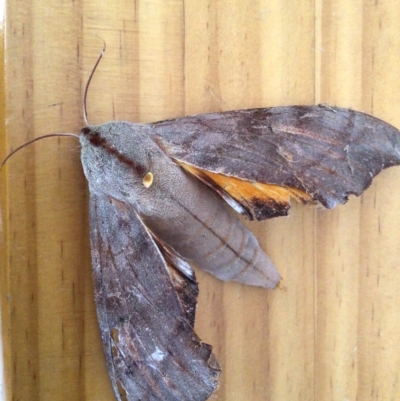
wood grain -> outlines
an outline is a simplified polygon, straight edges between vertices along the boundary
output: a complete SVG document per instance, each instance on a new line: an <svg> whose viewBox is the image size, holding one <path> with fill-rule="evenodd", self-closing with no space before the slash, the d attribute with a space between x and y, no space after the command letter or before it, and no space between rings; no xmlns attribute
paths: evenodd
<svg viewBox="0 0 400 401"><path fill-rule="evenodd" d="M100 123L113 119L146 122L198 113L263 106L326 103L363 110L400 128L399 104L400 100L400 9L397 1L271 0L126 1L110 2L95 0L67 1L22 0L8 1L5 25L1 32L2 61L0 89L0 157L30 138L52 132L77 132L84 125L81 108L83 88L104 40L108 49L90 88L88 103L90 123ZM212 344L224 371L216 400L400 400L400 307L400 207L400 168L393 168L382 173L363 196L331 211L317 210L295 205L290 217L250 225L284 277L284 289L272 291L219 282L199 270L200 296L196 329L202 339ZM1 388L3 400L113 400L102 353L93 301L88 226L87 190L79 159L79 146L72 137L40 141L15 155L1 171L1 312L3 384Z"/></svg>

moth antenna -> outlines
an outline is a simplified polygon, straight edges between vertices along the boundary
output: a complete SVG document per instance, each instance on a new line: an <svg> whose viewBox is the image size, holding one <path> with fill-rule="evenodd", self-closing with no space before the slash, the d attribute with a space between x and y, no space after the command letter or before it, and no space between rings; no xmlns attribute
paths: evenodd
<svg viewBox="0 0 400 401"><path fill-rule="evenodd" d="M106 44L104 40L103 41L103 47L93 68L87 81L85 88L83 100L83 112L84 120L87 126L90 126L87 116L87 104L86 106L87 100L87 95L90 83L99 63L100 63L101 60L105 52L106 48Z"/></svg>
<svg viewBox="0 0 400 401"><path fill-rule="evenodd" d="M30 140L19 146L8 154L2 162L0 166L0 169L4 166L8 159L12 156L17 152L27 146L39 140L50 137L61 136L70 136L75 137L79 139L79 135L78 135L71 133L51 133L53 134L48 134L34 138L35 139Z"/></svg>

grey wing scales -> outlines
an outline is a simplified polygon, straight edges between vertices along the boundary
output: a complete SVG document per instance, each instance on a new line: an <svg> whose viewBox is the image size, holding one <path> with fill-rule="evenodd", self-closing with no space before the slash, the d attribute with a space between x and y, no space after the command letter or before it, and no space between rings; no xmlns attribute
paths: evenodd
<svg viewBox="0 0 400 401"><path fill-rule="evenodd" d="M285 189L302 191L310 197L310 201L317 201L329 209L346 202L350 194L360 195L370 184L373 178L384 168L400 164L400 132L394 127L374 117L353 110L322 106L289 106L205 114L150 124L156 143L172 158L197 169L196 175L208 174L207 178L215 181L216 175L229 177L224 182L223 190L230 191L229 178L260 184L271 184ZM278 197L274 198L276 187L271 191L267 188L268 196L257 196L257 189L247 187L236 197L245 207L259 210L252 213L259 219L287 214L289 206ZM263 208L280 204L270 215ZM307 196L299 196L307 202Z"/></svg>
<svg viewBox="0 0 400 401"><path fill-rule="evenodd" d="M104 351L114 391L118 399L124 401L173 401L177 400L200 401L207 400L217 387L220 370L209 345L202 343L195 333L192 326L197 295L197 284L182 275L171 273L157 246L133 209L128 205L101 195L91 193L90 208L91 245L96 304ZM188 287L180 291L187 283Z"/></svg>

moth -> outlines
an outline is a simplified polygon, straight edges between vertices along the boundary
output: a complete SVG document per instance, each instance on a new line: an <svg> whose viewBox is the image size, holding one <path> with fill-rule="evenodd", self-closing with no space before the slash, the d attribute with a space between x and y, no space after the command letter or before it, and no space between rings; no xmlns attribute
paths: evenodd
<svg viewBox="0 0 400 401"><path fill-rule="evenodd" d="M346 202L350 194L359 195L371 184L372 178L385 168L400 164L400 132L392 126L367 114L347 109L320 105L264 108L205 114L146 124L115 121L83 128L79 136L83 169L89 184L90 198L90 230L95 299L106 362L116 398L121 401L200 401L207 400L216 390L221 371L211 346L202 342L194 331L198 286L194 272L189 263L193 263L222 280L231 280L272 289L279 283L280 277L272 262L260 247L254 235L231 213L230 208L250 219L260 220L289 214L291 199L310 205L317 203L329 209Z"/></svg>
<svg viewBox="0 0 400 401"><path fill-rule="evenodd" d="M279 274L258 244L256 239L227 209L229 204L248 217L258 219L287 215L291 198L307 203L317 202L328 208L344 203L350 194L360 195L382 169L400 163L400 134L397 129L373 117L351 110L321 106L292 106L213 113L148 124L113 122L83 129L80 136L84 172L89 182L91 241L97 310L108 367L115 391L120 400L207 400L217 386L220 370L210 346L201 342L193 331L196 301L198 289L193 272L186 262L190 261L222 280L234 280L246 284L272 288L279 282Z"/></svg>

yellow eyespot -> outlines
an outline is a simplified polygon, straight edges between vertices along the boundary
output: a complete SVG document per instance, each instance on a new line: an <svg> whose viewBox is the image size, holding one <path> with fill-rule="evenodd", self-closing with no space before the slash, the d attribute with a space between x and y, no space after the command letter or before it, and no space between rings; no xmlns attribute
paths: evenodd
<svg viewBox="0 0 400 401"><path fill-rule="evenodd" d="M148 172L144 177L142 182L145 188L149 188L152 185L153 181L153 174L150 172Z"/></svg>

